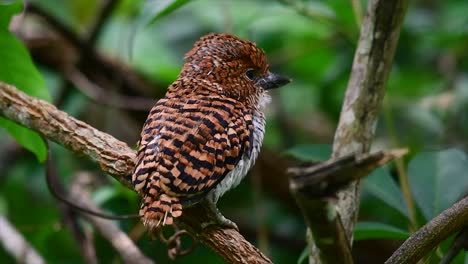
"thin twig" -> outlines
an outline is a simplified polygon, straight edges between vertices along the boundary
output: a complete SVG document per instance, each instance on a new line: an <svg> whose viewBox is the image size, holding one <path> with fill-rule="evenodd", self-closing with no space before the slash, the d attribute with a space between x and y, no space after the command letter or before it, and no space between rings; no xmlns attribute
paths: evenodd
<svg viewBox="0 0 468 264"><path fill-rule="evenodd" d="M20 157L25 151L25 149L20 146L19 144L10 137L2 137L2 148L0 148L0 171L3 173L0 173L0 183L7 177L8 173L6 173L12 166L14 164L18 157Z"/></svg>
<svg viewBox="0 0 468 264"><path fill-rule="evenodd" d="M27 95L10 85L0 82L0 115L36 131L45 137L71 150L78 155L83 155L98 163L103 171L111 175L125 186L133 190L130 176L134 166L136 152L120 141L107 134L97 130L87 124L72 117L46 102ZM180 218L180 222L203 243L209 246L229 263L272 263L269 259L241 235L237 230L218 225L214 225L207 228L202 228L202 223L214 223L216 218L207 207L200 203L192 207L184 209L184 213Z"/></svg>
<svg viewBox="0 0 468 264"><path fill-rule="evenodd" d="M452 234L464 227L467 227L468 223L468 196L467 196L434 218L425 225L404 242L392 255L385 263L387 264L408 263L415 263L428 253L437 245Z"/></svg>
<svg viewBox="0 0 468 264"><path fill-rule="evenodd" d="M399 159L395 161L397 171L399 183L408 212L410 223L409 229L412 233L418 229L418 225L416 215L416 207L414 203L414 200L409 183L408 175L406 170L405 165L402 159ZM399 146L399 142L393 121L392 112L389 106L388 100L384 100L383 105L383 116L387 127L387 131L392 142L393 146Z"/></svg>
<svg viewBox="0 0 468 264"><path fill-rule="evenodd" d="M86 262L92 264L98 263L94 246L92 241L90 237L86 235L82 228L80 226L78 222L78 216L76 211L71 207L67 204L59 201L58 206L62 215L64 219L65 224L70 230L80 249L81 254ZM65 188L61 182L55 170L51 168L47 168L46 176L46 180L49 188L53 188L56 192L65 193ZM48 156L47 166L51 166L50 155Z"/></svg>
<svg viewBox="0 0 468 264"><path fill-rule="evenodd" d="M98 103L102 103L109 106L121 109L131 110L135 110L148 111L152 108L156 100L143 97L128 96L117 94L111 94L99 86L91 82L86 76L76 69L72 69L64 73L65 77L78 89L87 96Z"/></svg>
<svg viewBox="0 0 468 264"><path fill-rule="evenodd" d="M323 24L328 26L332 26L335 31L350 40L354 39L353 32L348 31L341 22L337 20L334 14L332 15L326 14L319 10L315 10L309 6L308 6L306 2L297 0L278 0L279 2L290 7L294 10L299 14Z"/></svg>
<svg viewBox="0 0 468 264"><path fill-rule="evenodd" d="M335 18L331 16L318 11L314 10L308 6L307 5L307 4L301 1L295 0L278 0L279 2L292 8L298 12L300 14L320 22L322 23L331 25L335 23Z"/></svg>
<svg viewBox="0 0 468 264"><path fill-rule="evenodd" d="M467 226L460 232L454 240L444 256L439 263L440 264L448 264L452 263L452 261L464 248L464 250L468 250L468 226Z"/></svg>
<svg viewBox="0 0 468 264"><path fill-rule="evenodd" d="M89 46L95 46L96 41L100 35L101 32L105 23L111 14L112 12L119 2L119 0L106 0L102 1L102 6L99 10L97 15L96 13L96 18L93 22L93 23L88 32L88 37L87 41Z"/></svg>
<svg viewBox="0 0 468 264"><path fill-rule="evenodd" d="M110 59L99 52L97 50L91 43L84 40L66 25L39 6L34 3L28 3L27 12L37 15L46 21L48 25L52 28L76 50L80 69L82 71L88 76L88 79L95 81L107 77L109 83L114 85L110 87L120 86L139 93L146 93L154 88L155 85L147 80L143 76L121 63ZM55 65L59 72L64 65ZM51 56L53 56L55 52L50 52ZM67 65L74 67L77 65ZM95 75L97 71L99 74Z"/></svg>
<svg viewBox="0 0 468 264"><path fill-rule="evenodd" d="M135 243L112 221L98 217L92 216L88 214L83 214L81 215L90 222L104 238L108 240L121 257L124 263L137 264L152 264L154 262L142 253ZM91 210L102 213L101 209L91 201L89 194L86 190L86 186L88 186L92 180L92 176L87 173L82 173L75 175L72 185L70 198L77 202L81 207L85 207Z"/></svg>
<svg viewBox="0 0 468 264"><path fill-rule="evenodd" d="M15 258L18 263L33 264L42 264L46 263L42 257L36 251L23 237L20 232L15 229L3 215L0 215L0 242L3 246L6 251Z"/></svg>

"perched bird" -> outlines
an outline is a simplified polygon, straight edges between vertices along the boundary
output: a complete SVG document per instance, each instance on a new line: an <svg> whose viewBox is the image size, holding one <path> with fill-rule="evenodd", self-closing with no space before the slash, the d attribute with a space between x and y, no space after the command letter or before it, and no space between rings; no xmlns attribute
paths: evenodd
<svg viewBox="0 0 468 264"><path fill-rule="evenodd" d="M237 186L255 162L262 144L265 128L265 117L262 110L269 101L267 90L285 85L291 81L287 78L271 73L264 52L253 43L228 34L218 34L212 33L201 38L185 56L185 63L177 80L170 85L164 98L160 99L150 112L141 133L136 164L132 177L133 186L142 196L140 214L146 227L152 228L173 223L173 218L181 216L184 206L188 206L205 199L216 214L218 223L232 227L236 227L234 223L222 216L216 209L217 200L227 191Z"/></svg>

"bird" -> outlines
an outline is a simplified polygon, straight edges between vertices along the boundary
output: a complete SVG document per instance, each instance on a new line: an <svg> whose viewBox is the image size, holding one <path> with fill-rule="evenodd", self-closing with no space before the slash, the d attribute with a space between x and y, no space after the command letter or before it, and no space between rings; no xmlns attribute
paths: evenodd
<svg viewBox="0 0 468 264"><path fill-rule="evenodd" d="M231 189L237 186L246 175L258 156L265 132L265 107L270 100L268 90L280 87L290 82L290 78L270 72L265 53L252 42L226 33L211 33L201 37L184 57L185 62L178 77L168 88L165 96L157 101L150 111L141 131L135 167L132 173L132 183L135 189L142 197L139 213L145 226L151 229L173 224L174 219L181 216L185 207L204 201L208 203L210 209L215 213L216 223L237 229L236 224L222 215L216 207L217 200Z"/></svg>

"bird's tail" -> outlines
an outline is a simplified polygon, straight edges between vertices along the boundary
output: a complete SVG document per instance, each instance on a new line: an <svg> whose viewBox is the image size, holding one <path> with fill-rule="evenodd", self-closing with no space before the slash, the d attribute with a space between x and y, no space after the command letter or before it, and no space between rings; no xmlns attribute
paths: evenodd
<svg viewBox="0 0 468 264"><path fill-rule="evenodd" d="M152 229L159 227L161 225L170 225L173 223L173 219L182 215L182 206L180 202L179 198L170 196L166 194L162 194L158 196L154 196L150 193L147 193L144 197L139 213L142 218L144 225Z"/></svg>

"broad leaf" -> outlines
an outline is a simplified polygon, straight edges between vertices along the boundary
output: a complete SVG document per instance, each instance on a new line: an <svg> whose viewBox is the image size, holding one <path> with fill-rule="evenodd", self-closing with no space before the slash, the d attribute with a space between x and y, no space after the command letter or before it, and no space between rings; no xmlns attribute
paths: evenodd
<svg viewBox="0 0 468 264"><path fill-rule="evenodd" d="M16 0L13 0L9 1L0 1L0 29L7 29L11 20L14 15L19 13L22 11L23 7L22 1Z"/></svg>
<svg viewBox="0 0 468 264"><path fill-rule="evenodd" d="M0 215L7 215L8 211L8 206L7 199L2 195L0 195Z"/></svg>
<svg viewBox="0 0 468 264"><path fill-rule="evenodd" d="M314 145L299 145L292 148L286 151L285 154L290 155L294 157L303 161L321 161L329 159L332 151L332 146L330 145L321 144L318 144Z"/></svg>
<svg viewBox="0 0 468 264"><path fill-rule="evenodd" d="M354 231L354 240L379 239L396 239L403 240L409 238L409 233L396 227L381 223L375 222L358 222Z"/></svg>
<svg viewBox="0 0 468 264"><path fill-rule="evenodd" d="M14 14L21 11L21 1L15 1L8 4L0 4L0 58L2 58L2 63L0 63L0 81L14 85L30 95L46 100L51 100L43 78L34 65L27 50L23 45L13 34L8 31L8 25L9 21ZM44 161L46 157L46 145L38 134L11 121L0 118L0 126L7 130L17 141L20 144L35 154L40 161Z"/></svg>
<svg viewBox="0 0 468 264"><path fill-rule="evenodd" d="M423 152L416 156L409 164L408 171L409 182L416 202L422 211L426 219L429 220L452 205L466 194L468 190L468 159L463 151L456 149L449 149L437 152Z"/></svg>
<svg viewBox="0 0 468 264"><path fill-rule="evenodd" d="M408 212L401 192L395 181L393 180L386 167L385 167L374 170L371 175L364 179L364 188L373 195L381 200L398 211L404 216L408 217Z"/></svg>
<svg viewBox="0 0 468 264"><path fill-rule="evenodd" d="M159 19L169 14L178 8L189 2L191 0L148 0L143 6L143 25L154 22Z"/></svg>

